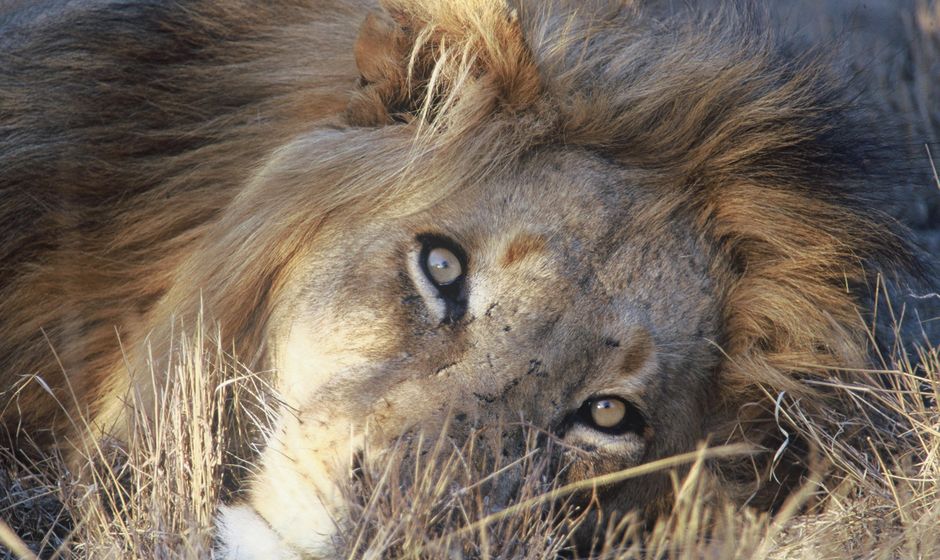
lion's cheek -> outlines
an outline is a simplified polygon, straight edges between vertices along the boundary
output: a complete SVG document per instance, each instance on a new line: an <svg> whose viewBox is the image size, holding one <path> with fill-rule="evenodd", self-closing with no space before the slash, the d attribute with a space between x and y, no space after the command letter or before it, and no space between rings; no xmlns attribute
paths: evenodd
<svg viewBox="0 0 940 560"><path fill-rule="evenodd" d="M356 327L363 323L348 317L344 320L331 316L318 320L297 321L279 335L272 356L273 365L277 372L277 387L279 399L296 409L304 409L312 402L319 400L325 387L339 379L349 383L357 383L357 372L370 371L377 355L388 349L388 353L394 353L395 340L386 333L395 331L374 318L368 318L364 323L367 327Z"/></svg>
<svg viewBox="0 0 940 560"><path fill-rule="evenodd" d="M256 511L247 505L220 506L216 519L216 534L217 546L214 556L226 560L246 560L263 559L284 560L301 560L301 555L294 551Z"/></svg>

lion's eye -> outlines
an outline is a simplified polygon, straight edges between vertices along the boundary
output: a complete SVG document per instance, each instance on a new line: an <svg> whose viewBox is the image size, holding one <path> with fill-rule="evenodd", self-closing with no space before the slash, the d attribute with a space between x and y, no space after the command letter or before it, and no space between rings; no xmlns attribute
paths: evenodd
<svg viewBox="0 0 940 560"><path fill-rule="evenodd" d="M604 398L590 402L590 411L592 422L599 427L604 428L613 428L622 422L626 414L626 405L622 400L614 398Z"/></svg>
<svg viewBox="0 0 940 560"><path fill-rule="evenodd" d="M416 237L421 247L415 258L409 260L409 265L417 288L432 314L443 324L454 324L466 313L468 299L468 286L466 280L468 273L469 256L460 245L448 237L436 234L421 234Z"/></svg>
<svg viewBox="0 0 940 560"><path fill-rule="evenodd" d="M455 282L463 273L462 266L458 257L451 250L441 247L437 247L428 252L426 263L428 274L433 282L438 286L446 286Z"/></svg>
<svg viewBox="0 0 940 560"><path fill-rule="evenodd" d="M467 255L457 243L445 236L430 234L423 234L417 237L422 246L419 257L420 266L428 280L440 291L440 295L446 298L454 298L460 296L462 281L467 272Z"/></svg>
<svg viewBox="0 0 940 560"><path fill-rule="evenodd" d="M647 428L647 422L644 414L633 404L623 399L613 396L599 396L591 399L583 403L577 414L580 422L596 430L606 433L616 435L631 433L643 435Z"/></svg>

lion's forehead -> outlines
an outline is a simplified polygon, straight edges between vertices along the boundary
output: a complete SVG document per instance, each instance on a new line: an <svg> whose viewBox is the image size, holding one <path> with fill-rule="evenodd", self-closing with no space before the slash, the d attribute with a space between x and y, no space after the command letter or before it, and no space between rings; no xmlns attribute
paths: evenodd
<svg viewBox="0 0 940 560"><path fill-rule="evenodd" d="M661 208L656 205L662 197L651 179L583 153L560 151L533 158L510 175L492 177L411 215L376 218L369 216L359 223L342 223L332 232L330 244L313 256L302 299L316 306L327 303L374 327L377 311L400 306L403 260L416 235L430 233L454 238L467 251L471 313L484 316L492 298L519 300L517 307L541 310L552 305L591 302L591 313L614 314L632 302L629 320L647 322L665 321L700 330L692 316L718 313L713 304L717 299L713 247L699 236L691 224L675 207Z"/></svg>

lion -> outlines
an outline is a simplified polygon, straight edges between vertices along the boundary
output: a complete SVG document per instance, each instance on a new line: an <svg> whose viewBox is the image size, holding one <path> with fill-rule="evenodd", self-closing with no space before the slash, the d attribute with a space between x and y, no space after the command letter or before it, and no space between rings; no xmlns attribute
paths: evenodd
<svg viewBox="0 0 940 560"><path fill-rule="evenodd" d="M133 429L131 402L145 409L171 349L173 329L202 313L218 328L218 340L254 371L265 372L281 403L241 500L219 510L220 555L227 558L331 557L345 516L339 486L363 446L383 449L418 431L461 443L482 427L522 420L557 439L566 482L583 480L696 449L701 442L750 441L773 451L779 443L773 400L787 394L824 419L840 405L823 382L875 366L877 350L895 345L891 328L869 335L880 287L898 295L936 290L929 259L885 208L892 201L891 160L866 111L819 57L791 55L767 34L751 31L748 15L656 19L630 3L473 0L329 0L269 3L185 1L177 2L55 2L5 7L0 38L0 224L0 383L14 398L3 414L11 446L25 436L78 457L102 438L126 439ZM667 476L650 476L610 486L597 497L599 509L655 517L669 509L671 486ZM765 475L730 463L713 467L753 505L771 508L779 494ZM512 458L522 447L512 431L485 444ZM493 496L510 496L518 481L508 475L494 484Z"/></svg>

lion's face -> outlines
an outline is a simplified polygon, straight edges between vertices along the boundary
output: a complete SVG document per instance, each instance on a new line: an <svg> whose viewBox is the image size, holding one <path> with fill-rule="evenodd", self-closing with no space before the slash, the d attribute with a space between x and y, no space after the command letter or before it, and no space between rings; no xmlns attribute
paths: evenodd
<svg viewBox="0 0 940 560"><path fill-rule="evenodd" d="M531 158L511 176L496 177L412 215L373 214L335 220L323 227L323 240L298 269L272 333L274 364L287 408L265 461L291 465L262 472L255 506L278 531L310 536L310 510L295 512L298 494L329 494L331 466L347 464L367 434L372 449L381 449L407 433L437 434L449 417L446 435L460 443L472 429L521 420L585 453L568 453L566 480L575 480L616 470L692 448L705 429L703 404L716 366L720 319L715 260L676 213L664 214L657 194L642 175L631 175L585 153L558 151ZM648 484L607 494L617 510L649 505L661 490ZM522 445L511 437L500 442L504 454L521 453Z"/></svg>

